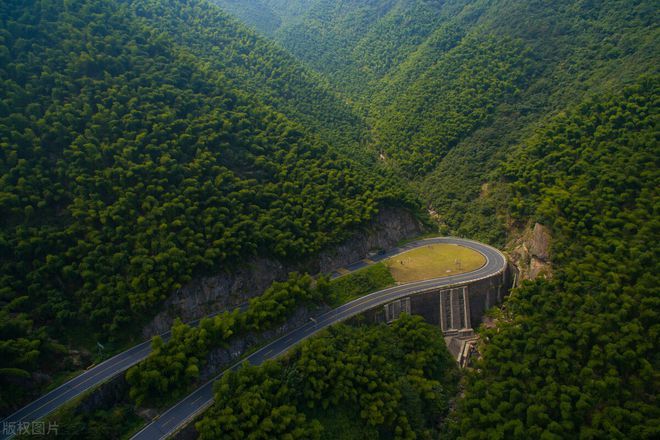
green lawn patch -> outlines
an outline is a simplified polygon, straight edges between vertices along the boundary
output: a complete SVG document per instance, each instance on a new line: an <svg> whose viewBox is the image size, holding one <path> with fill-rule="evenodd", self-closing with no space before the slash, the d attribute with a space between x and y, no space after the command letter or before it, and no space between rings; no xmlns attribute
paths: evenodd
<svg viewBox="0 0 660 440"><path fill-rule="evenodd" d="M330 296L333 305L340 305L364 295L394 285L395 281L387 267L382 263L377 263L331 281L330 286Z"/></svg>
<svg viewBox="0 0 660 440"><path fill-rule="evenodd" d="M484 265L486 261L483 255L467 247L450 244L428 244L392 257L384 262L394 280L399 283L408 283L464 273L475 270Z"/></svg>

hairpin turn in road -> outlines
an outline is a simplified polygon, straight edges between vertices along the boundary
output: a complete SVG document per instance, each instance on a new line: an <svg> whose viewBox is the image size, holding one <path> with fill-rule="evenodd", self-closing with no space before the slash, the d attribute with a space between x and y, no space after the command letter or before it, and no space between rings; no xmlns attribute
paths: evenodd
<svg viewBox="0 0 660 440"><path fill-rule="evenodd" d="M469 283L493 276L506 270L507 261L504 255L495 248L481 243L463 239L444 237L420 240L403 247L396 248L380 256L379 260L419 246L438 243L454 244L467 247L483 254L487 261L482 267L471 272L392 287L366 295L323 314L258 350L223 372L180 401L135 435L131 440L160 440L168 437L199 415L213 403L213 383L228 371L237 370L245 361L256 366L267 360L276 358L319 331L365 311L404 297L440 288Z"/></svg>

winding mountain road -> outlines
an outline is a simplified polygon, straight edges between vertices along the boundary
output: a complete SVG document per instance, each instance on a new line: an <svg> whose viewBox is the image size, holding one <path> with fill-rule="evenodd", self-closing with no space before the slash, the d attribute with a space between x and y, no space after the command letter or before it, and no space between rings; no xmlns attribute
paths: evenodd
<svg viewBox="0 0 660 440"><path fill-rule="evenodd" d="M378 291L355 300L326 313L260 349L226 371L237 369L244 362L258 365L269 359L277 357L320 330L370 309L405 296L446 286L470 282L491 276L505 269L507 259L497 250L484 244L464 239L445 237L418 240L392 249L382 254L370 257L370 261L377 262L414 248L430 244L440 243L461 245L472 249L486 256L486 264L473 272L402 285ZM123 372L148 356L151 351L151 341L145 341L93 367L29 404L2 420L2 426L12 426L16 428L21 424L37 421L76 397ZM174 406L134 436L133 439L157 439L166 438L209 406L213 402L212 383L224 374L223 372ZM369 265L368 261L362 260L345 267L341 271L333 272L331 276L335 278ZM0 439L7 439L13 437L3 429ZM160 336L166 340L170 337L168 332Z"/></svg>
<svg viewBox="0 0 660 440"><path fill-rule="evenodd" d="M371 260L380 260L412 248L435 243L455 244L473 249L486 257L486 262L481 268L467 273L401 285L378 291L364 296L325 313L251 354L200 387L132 437L133 440L155 440L167 438L195 418L213 403L213 383L228 371L236 370L245 362L255 365L261 365L265 360L273 359L285 353L304 340L323 329L368 310L401 298L435 289L472 282L495 275L506 269L506 259L501 252L487 245L473 241L455 238L432 238L417 241L406 246L394 249Z"/></svg>

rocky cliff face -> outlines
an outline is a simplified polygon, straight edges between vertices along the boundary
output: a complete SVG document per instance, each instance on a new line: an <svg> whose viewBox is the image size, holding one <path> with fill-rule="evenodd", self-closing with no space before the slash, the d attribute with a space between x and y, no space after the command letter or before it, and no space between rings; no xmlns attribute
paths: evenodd
<svg viewBox="0 0 660 440"><path fill-rule="evenodd" d="M207 356L206 360L201 369L198 384L202 384L213 378L222 371L230 367L245 355L247 351L260 345L276 339L309 322L310 316L317 317L329 310L328 306L322 305L309 307L304 305L297 308L295 312L280 326L261 333L252 333L231 337L227 347L213 349ZM91 393L83 398L74 410L75 414L89 413L98 410L106 410L122 402L132 404L132 400L128 397L129 387L125 374L121 374L102 384ZM135 414L148 423L152 421L163 412L159 409L151 407L134 407ZM182 430L173 437L189 439L197 438L198 434L194 427L194 423L190 423Z"/></svg>
<svg viewBox="0 0 660 440"><path fill-rule="evenodd" d="M316 272L330 272L338 268L364 258L371 249L386 249L394 246L401 240L419 235L422 231L422 225L408 210L388 208L380 211L365 230L355 233L351 238L340 244L322 252L316 258L318 266Z"/></svg>
<svg viewBox="0 0 660 440"><path fill-rule="evenodd" d="M82 399L79 405L77 405L74 411L75 414L81 414L90 413L97 410L110 408L114 405L123 400L128 393L129 387L124 374L121 374L104 383Z"/></svg>
<svg viewBox="0 0 660 440"><path fill-rule="evenodd" d="M305 306L301 306L294 313L285 323L278 327L261 333L252 333L232 338L228 347L214 349L208 355L205 363L200 372L200 382L203 383L213 378L221 371L228 368L236 362L250 349L268 341L272 341L296 329L309 321L310 317L317 317L330 309L328 306L321 306L311 309Z"/></svg>
<svg viewBox="0 0 660 440"><path fill-rule="evenodd" d="M549 229L540 223L535 223L533 227L526 228L519 237L507 246L511 250L510 255L511 259L519 270L519 275L520 279L533 279L540 276L548 277L552 276L552 269L550 259L550 246L552 237Z"/></svg>
<svg viewBox="0 0 660 440"><path fill-rule="evenodd" d="M401 240L418 235L423 230L420 223L408 210L393 208L383 208L364 229L357 231L346 241L323 251L309 260L295 264L288 264L270 259L257 257L248 261L237 270L194 280L171 294L163 304L159 312L142 331L145 338L168 331L175 317L179 317L185 322L192 321L215 312L231 309L262 293L273 281L285 279L289 272L296 271L313 273L328 272L363 258L373 249L391 247Z"/></svg>

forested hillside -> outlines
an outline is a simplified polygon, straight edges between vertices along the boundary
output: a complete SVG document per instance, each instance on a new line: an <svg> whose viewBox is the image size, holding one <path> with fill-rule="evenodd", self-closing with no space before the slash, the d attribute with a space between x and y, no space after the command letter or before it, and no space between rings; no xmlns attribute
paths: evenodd
<svg viewBox="0 0 660 440"><path fill-rule="evenodd" d="M259 367L246 366L237 371L226 374L215 385L216 402L196 426L201 439L231 438L236 439L252 436L256 438L335 439L392 438L434 438L441 427L437 424L447 415L450 397L457 391L457 368L445 346L439 329L423 322L421 318L404 315L392 325L354 327L339 325L308 341L281 362L270 361Z"/></svg>
<svg viewBox="0 0 660 440"><path fill-rule="evenodd" d="M660 390L657 373L660 368L659 334L660 245L659 189L660 175L660 78L654 76L613 96L592 98L553 119L548 126L534 134L501 171L513 193L510 210L519 221L535 220L551 226L556 238L552 248L556 270L554 279L527 282L513 293L497 327L485 332L483 360L469 377L466 394L456 418L456 433L463 438L551 439L578 438L651 439L660 436L660 411L657 400Z"/></svg>
<svg viewBox="0 0 660 440"><path fill-rule="evenodd" d="M441 231L478 238L503 246L530 223L538 222L548 226L554 237L551 252L554 278L527 282L515 291L498 317L496 326L483 332L483 360L468 374L464 398L460 399L450 430L453 437L470 439L513 438L657 438L660 419L658 408L658 255L658 204L659 166L658 99L659 21L657 4L646 0L584 1L449 0L444 2L402 1L316 1L295 17L280 13L280 24L271 37L329 79L336 90L355 101L371 125L371 151L387 167L417 183L424 200L436 214Z"/></svg>
<svg viewBox="0 0 660 440"><path fill-rule="evenodd" d="M635 81L640 74L657 70L658 12L653 1L619 0L604 2L562 0L555 2L511 0L451 0L434 2L418 0L341 1L317 0L307 3L304 13L290 14L285 10L279 13L282 23L272 37L295 55L326 76L336 89L357 103L366 116L371 127L371 155L381 158L386 166L419 183L424 200L438 213L440 221L449 232L477 237L502 245L505 239L505 219L495 219L497 205L480 197L499 161L504 160L510 149L550 115L578 102L592 91L610 92Z"/></svg>
<svg viewBox="0 0 660 440"><path fill-rule="evenodd" d="M282 24L282 19L276 12L263 2L257 1L249 2L245 2L241 0L213 0L214 3L222 7L222 9L239 19L247 25L252 28L267 35L272 35Z"/></svg>
<svg viewBox="0 0 660 440"><path fill-rule="evenodd" d="M0 77L3 83L0 104L0 303L2 309L0 357L1 407L6 410L41 383L28 379L34 370L56 371L67 367L65 350L130 335L168 293L200 274L228 270L255 254L290 260L303 258L345 237L348 231L368 221L383 203L401 203L400 191L339 155L328 142L360 135L349 110L322 86L306 81L315 78L284 55L243 29L205 2L80 0L20 1L1 3ZM322 136L333 130L344 135Z"/></svg>
<svg viewBox="0 0 660 440"><path fill-rule="evenodd" d="M5 0L0 5L0 410L6 413L88 363L91 349L125 347L167 296L196 277L232 271L257 255L284 262L301 261L346 238L388 205L430 212L440 233L464 236L513 250L536 222L549 229L551 277L524 281L498 310L491 310L492 326L480 329L481 358L461 382L439 331L406 314L389 326L340 325L312 338L283 359L229 373L216 385L216 404L195 424L202 438L435 438L440 435L464 439L652 439L660 437L659 383L660 133L660 19L657 1L636 0ZM328 285L324 277L292 274L287 281L275 283L245 309L202 320L198 327L176 321L171 340L154 339L152 354L127 372L124 397L92 412L71 411L68 436L120 437L143 422L141 407L166 405L204 380L209 355L242 337L274 334L304 307L327 307L395 282L377 267Z"/></svg>
<svg viewBox="0 0 660 440"><path fill-rule="evenodd" d="M211 2L216 4L224 10L238 18L248 26L268 36L272 36L282 27L300 17L305 15L307 11L319 0L211 0Z"/></svg>
<svg viewBox="0 0 660 440"><path fill-rule="evenodd" d="M606 2L504 2L479 21L485 31L494 35L505 34L524 44L527 54L533 61L532 75L516 88L514 96L506 95L504 100L498 101L490 114L452 148L431 173L423 179L421 187L424 199L439 212L449 229L460 235L468 235L504 245L509 223L508 216L495 216L508 196L484 197L497 190L497 174L495 170L501 161L507 161L512 148L549 119L569 106L576 105L592 93L615 93L627 85L635 83L641 74L658 71L658 12L652 2L623 0Z"/></svg>
<svg viewBox="0 0 660 440"><path fill-rule="evenodd" d="M338 2L330 0L250 0L238 2L231 0L212 0L224 9L245 21L263 34L273 37L294 55L303 60L316 70L322 73L341 90L350 91L350 95L361 95L374 88L372 82L381 78L391 69L401 63L447 16L443 2L420 0L351 0ZM264 20L260 18L265 13L271 18Z"/></svg>
<svg viewBox="0 0 660 440"><path fill-rule="evenodd" d="M137 19L154 28L195 56L205 69L220 72L224 82L250 99L256 98L263 104L271 106L292 120L312 129L335 148L340 148L354 155L362 154L358 144L366 134L366 126L363 121L351 107L342 101L327 87L325 79L304 67L293 57L266 40L247 30L208 1L190 0L134 0L128 3L134 5Z"/></svg>

